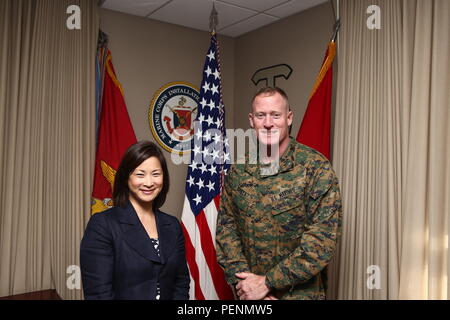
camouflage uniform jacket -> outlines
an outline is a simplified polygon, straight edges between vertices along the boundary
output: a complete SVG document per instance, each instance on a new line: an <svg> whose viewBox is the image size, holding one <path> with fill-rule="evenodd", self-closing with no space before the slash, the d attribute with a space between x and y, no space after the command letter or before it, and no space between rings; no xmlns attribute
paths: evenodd
<svg viewBox="0 0 450 320"><path fill-rule="evenodd" d="M333 256L341 229L342 210L340 192L337 178L328 160L318 152L291 139L290 144L280 159L278 173L269 176L261 175L260 166L256 164L249 164L247 153L245 164L236 164L232 166L226 178L217 221L216 246L218 262L224 270L228 284L235 284L239 279L235 277L235 273L244 271L266 276L266 283L276 297L283 299L324 299L326 288L326 268Z"/></svg>

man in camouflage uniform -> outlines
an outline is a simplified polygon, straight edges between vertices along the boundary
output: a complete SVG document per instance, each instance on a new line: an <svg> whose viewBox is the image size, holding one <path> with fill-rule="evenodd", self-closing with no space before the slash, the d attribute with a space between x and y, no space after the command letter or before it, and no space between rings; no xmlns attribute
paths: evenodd
<svg viewBox="0 0 450 320"><path fill-rule="evenodd" d="M235 285L237 295L243 300L272 299L325 299L326 283L326 268L334 254L341 227L341 200L338 181L329 161L318 152L297 142L288 136L293 114L290 110L286 94L280 88L264 88L255 95L252 102L252 111L249 115L250 125L255 130L259 144L267 147L267 158L258 157L253 165L248 152L245 158L245 164L234 164L226 178L218 216L216 240L217 260L224 270L228 284ZM266 170L268 165L273 168L273 163L277 164L276 170Z"/></svg>

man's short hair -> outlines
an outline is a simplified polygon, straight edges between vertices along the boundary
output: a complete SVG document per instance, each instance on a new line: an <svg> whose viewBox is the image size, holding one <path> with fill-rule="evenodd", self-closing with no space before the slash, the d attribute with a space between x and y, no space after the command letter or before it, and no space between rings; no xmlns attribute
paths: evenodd
<svg viewBox="0 0 450 320"><path fill-rule="evenodd" d="M288 97L285 91L282 89L278 87L274 87L268 86L269 87L264 87L258 90L253 97L251 101L251 104L252 106L256 98L257 97L261 95L266 95L270 96L275 94L277 93L281 95L283 97L287 104L288 108L289 111L290 109Z"/></svg>

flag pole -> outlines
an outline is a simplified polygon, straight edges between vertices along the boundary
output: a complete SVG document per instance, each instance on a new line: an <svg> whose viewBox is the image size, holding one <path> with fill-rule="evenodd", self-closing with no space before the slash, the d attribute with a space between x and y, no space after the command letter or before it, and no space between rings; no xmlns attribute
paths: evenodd
<svg viewBox="0 0 450 320"><path fill-rule="evenodd" d="M335 23L334 28L334 30L333 35L330 41L331 42L336 42L336 41L340 27L341 23L340 25L340 19L338 18Z"/></svg>
<svg viewBox="0 0 450 320"><path fill-rule="evenodd" d="M340 0L337 0L337 15L336 19L340 21ZM339 52L339 36L338 34L336 41L337 39L337 43L336 50L338 55Z"/></svg>
<svg viewBox="0 0 450 320"><path fill-rule="evenodd" d="M215 1L213 0L213 6L210 15L210 30L212 35L215 35L216 33L216 28L218 24L218 14L215 8Z"/></svg>

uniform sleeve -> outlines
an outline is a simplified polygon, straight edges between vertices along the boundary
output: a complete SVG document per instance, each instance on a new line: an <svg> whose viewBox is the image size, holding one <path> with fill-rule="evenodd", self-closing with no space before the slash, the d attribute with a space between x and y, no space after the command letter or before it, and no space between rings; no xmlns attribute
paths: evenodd
<svg viewBox="0 0 450 320"><path fill-rule="evenodd" d="M114 261L112 237L103 214L97 213L91 217L86 228L80 247L80 259L83 288L85 299L90 300L103 299L105 300L114 299L113 284Z"/></svg>
<svg viewBox="0 0 450 320"><path fill-rule="evenodd" d="M180 263L178 265L176 277L175 282L175 287L173 297L174 300L188 300L189 296L190 278L185 255L185 240L179 223L177 221L178 225L178 237L177 242L178 254Z"/></svg>
<svg viewBox="0 0 450 320"><path fill-rule="evenodd" d="M300 240L300 245L288 256L273 268L266 275L267 283L270 288L280 289L291 287L309 280L323 270L329 263L333 257L341 229L342 209L340 192L337 178L330 164L327 163L317 170L313 180L313 184L309 189L309 195L306 201L307 214L309 218L304 232Z"/></svg>
<svg viewBox="0 0 450 320"><path fill-rule="evenodd" d="M225 180L224 187L221 196L220 204L217 221L216 240L217 261L224 271L227 282L231 285L234 285L239 279L235 277L235 274L239 272L249 272L250 269L242 249L241 237L236 225L234 215L235 209L232 197L232 188L231 184L233 173L232 169Z"/></svg>

